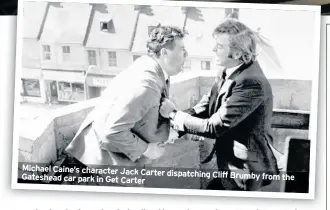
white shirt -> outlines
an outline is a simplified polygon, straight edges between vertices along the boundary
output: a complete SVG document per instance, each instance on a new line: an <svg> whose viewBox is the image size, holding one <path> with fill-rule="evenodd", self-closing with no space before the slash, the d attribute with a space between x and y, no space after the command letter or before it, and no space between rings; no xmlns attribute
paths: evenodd
<svg viewBox="0 0 330 210"><path fill-rule="evenodd" d="M228 79L237 69L243 65L243 63L242 63L237 66L231 68L227 68L226 71L226 78L224 79Z"/></svg>

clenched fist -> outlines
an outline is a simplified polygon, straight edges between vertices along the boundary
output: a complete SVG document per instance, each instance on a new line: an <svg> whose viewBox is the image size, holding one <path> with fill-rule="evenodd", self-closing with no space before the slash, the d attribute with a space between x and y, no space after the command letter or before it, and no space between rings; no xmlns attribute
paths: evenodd
<svg viewBox="0 0 330 210"><path fill-rule="evenodd" d="M149 143L148 146L147 150L142 154L147 158L152 160L160 158L164 153L165 152L165 148L162 146L160 145L162 144L155 142L157 143Z"/></svg>
<svg viewBox="0 0 330 210"><path fill-rule="evenodd" d="M165 118L169 118L169 113L170 113L175 110L176 110L176 106L173 102L166 98L163 98L162 102L161 103L160 112L161 116Z"/></svg>

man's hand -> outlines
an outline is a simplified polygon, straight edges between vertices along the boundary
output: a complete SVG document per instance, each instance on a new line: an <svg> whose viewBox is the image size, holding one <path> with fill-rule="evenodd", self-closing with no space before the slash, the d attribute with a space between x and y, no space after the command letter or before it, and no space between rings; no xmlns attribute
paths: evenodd
<svg viewBox="0 0 330 210"><path fill-rule="evenodd" d="M147 150L142 154L147 158L152 160L160 158L164 153L165 152L165 148L164 147L159 144L161 143L156 142L154 143L149 143L148 146Z"/></svg>
<svg viewBox="0 0 330 210"><path fill-rule="evenodd" d="M160 143L161 146L163 146L167 144L173 144L175 143L175 139L176 141L179 137L179 135L177 131L172 128L170 128L170 131L169 136L167 141Z"/></svg>
<svg viewBox="0 0 330 210"><path fill-rule="evenodd" d="M175 110L176 110L176 107L174 103L168 99L167 98L163 98L162 102L161 103L160 112L161 116L165 118L169 118L169 113L170 113Z"/></svg>
<svg viewBox="0 0 330 210"><path fill-rule="evenodd" d="M228 164L228 168L233 172L237 174L242 175L245 177L244 175L248 174L250 174L250 171L246 163L243 164L243 169L238 168L235 166L231 164ZM233 179L239 188L246 190L246 183L248 180L248 178L243 178L244 179L238 178L233 178ZM250 176L245 176L247 177L249 177Z"/></svg>
<svg viewBox="0 0 330 210"><path fill-rule="evenodd" d="M179 135L177 131L172 128L170 128L170 131L168 141L170 144L174 144L175 140L177 140L179 137Z"/></svg>

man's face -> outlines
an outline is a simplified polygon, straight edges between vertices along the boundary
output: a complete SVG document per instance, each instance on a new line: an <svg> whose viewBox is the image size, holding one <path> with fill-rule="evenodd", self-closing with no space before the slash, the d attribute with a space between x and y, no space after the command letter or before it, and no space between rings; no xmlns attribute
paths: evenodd
<svg viewBox="0 0 330 210"><path fill-rule="evenodd" d="M175 75L179 73L183 70L183 66L186 58L188 54L185 48L184 41L183 39L175 39L173 45L173 49L166 49L166 53L164 56L164 62L166 66L167 74L168 72L169 76Z"/></svg>
<svg viewBox="0 0 330 210"><path fill-rule="evenodd" d="M236 62L237 61L232 58L231 57L231 51L229 39L229 35L225 34L216 34L215 36L214 34L215 41L215 45L213 49L213 50L215 53L216 58L215 59L215 64L222 67L227 68L232 66L234 62Z"/></svg>

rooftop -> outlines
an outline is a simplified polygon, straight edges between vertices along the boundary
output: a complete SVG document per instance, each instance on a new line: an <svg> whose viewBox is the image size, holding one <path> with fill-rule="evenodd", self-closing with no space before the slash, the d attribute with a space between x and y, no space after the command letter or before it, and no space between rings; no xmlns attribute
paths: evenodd
<svg viewBox="0 0 330 210"><path fill-rule="evenodd" d="M46 13L47 3L48 2L28 2L24 1L23 4L24 12L23 17L24 15L23 22L23 38L28 38L37 39L41 30L43 20Z"/></svg>
<svg viewBox="0 0 330 210"><path fill-rule="evenodd" d="M146 45L148 37L149 37L148 32L148 26L157 26L159 22L163 25L169 25L176 26L182 29L184 25L185 15L182 11L181 7L172 7L169 14L169 6L147 6L140 10L142 10L139 16L139 19L133 44L132 51L134 53L146 53Z"/></svg>
<svg viewBox="0 0 330 210"><path fill-rule="evenodd" d="M214 46L214 40L212 36L213 29L225 18L225 9L221 8L202 8L190 7L187 13L187 19L185 28L189 34L186 40L186 48L190 57L199 57L197 58L206 57L213 57L214 55L212 50Z"/></svg>
<svg viewBox="0 0 330 210"><path fill-rule="evenodd" d="M316 57L315 44L315 30L308 30L316 27L317 25L314 18L314 12L310 11L292 11L261 9L240 9L239 14L239 18L252 29L256 31L260 28L260 34L266 38L268 43L273 47L266 47L258 51L259 53L258 59L266 76L271 77L275 76L285 78L291 78L309 80L313 78L317 70L313 61ZM279 66L275 63L280 63L280 66Z"/></svg>
<svg viewBox="0 0 330 210"><path fill-rule="evenodd" d="M82 3L60 3L54 2L50 4L49 9L43 32L40 39L42 42L53 43L62 43L79 44L83 44L87 31L89 21L91 14L92 7L90 4Z"/></svg>
<svg viewBox="0 0 330 210"><path fill-rule="evenodd" d="M87 39L86 47L97 48L118 49L122 49L129 50L131 43L135 26L137 20L138 12L134 9L134 5L104 5L98 4L94 6L94 16L92 16L92 22L90 32ZM111 20L113 24L112 26L113 28L111 32L105 32L100 30L100 21L105 20L103 19Z"/></svg>

